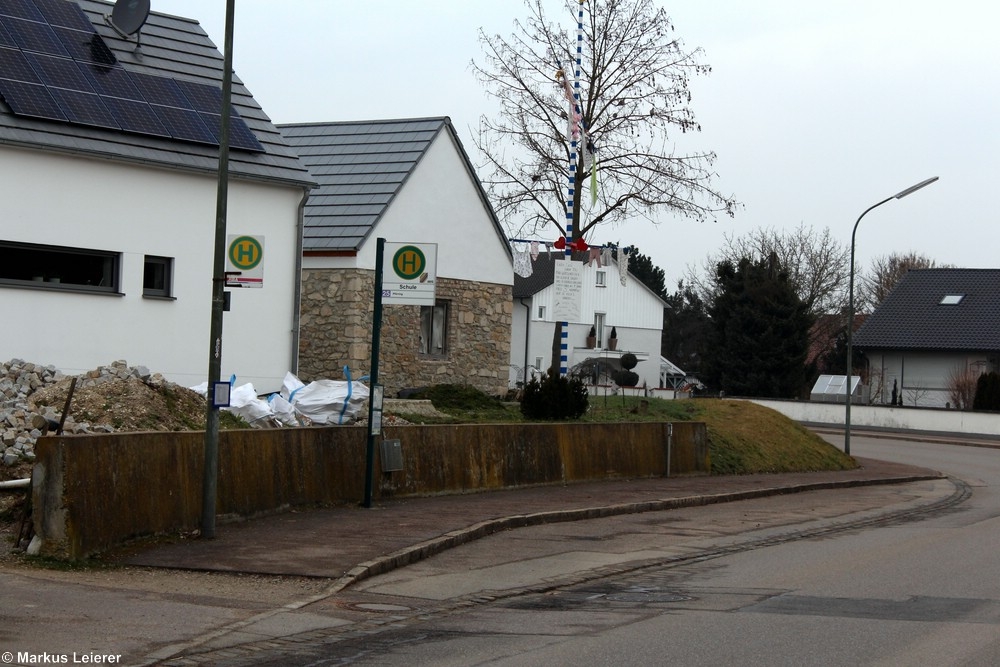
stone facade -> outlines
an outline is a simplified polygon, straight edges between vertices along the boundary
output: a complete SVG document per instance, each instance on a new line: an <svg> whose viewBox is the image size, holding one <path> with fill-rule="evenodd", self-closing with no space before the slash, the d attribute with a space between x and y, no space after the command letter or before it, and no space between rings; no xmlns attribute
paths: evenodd
<svg viewBox="0 0 1000 667"><path fill-rule="evenodd" d="M385 386L387 398L404 388L448 384L471 385L491 395L500 395L506 392L513 308L511 286L440 278L437 282L437 300L448 302L448 312L446 353L441 356L420 354L420 308L415 306L384 306L380 343L379 383ZM349 366L353 377L369 374L373 312L374 272L355 269L305 269L302 278L299 373L302 380L343 379L343 366Z"/></svg>

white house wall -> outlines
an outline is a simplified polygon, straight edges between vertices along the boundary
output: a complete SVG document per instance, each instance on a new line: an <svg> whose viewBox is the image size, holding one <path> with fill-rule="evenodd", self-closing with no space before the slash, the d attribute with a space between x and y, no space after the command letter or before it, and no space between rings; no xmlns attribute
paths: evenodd
<svg viewBox="0 0 1000 667"><path fill-rule="evenodd" d="M645 382L648 387L657 387L659 383L659 359L664 303L640 281L629 275L622 286L617 265L598 267L593 264L582 268L582 279L580 319L568 325L569 366L572 366L589 357L602 356L612 327L616 328L618 339L618 355L630 351L639 357L640 363L634 370L640 377L639 385ZM521 301L514 299L513 326L511 352L511 386L523 379L525 360L525 316L530 318L530 327L527 358L529 367L534 367L539 356L543 359L542 372L550 365L553 333L555 324L553 319L555 287L549 286L524 301L531 304L529 317ZM586 349L586 339L597 313L604 313L605 329L596 350ZM596 287L596 271L605 271L605 287ZM539 307L544 308L544 316L539 316Z"/></svg>
<svg viewBox="0 0 1000 667"><path fill-rule="evenodd" d="M889 353L869 352L867 356L869 363L871 394L874 403L890 404L894 380L897 388L897 396L901 397L904 406L929 407L947 407L952 401L949 386L949 380L953 374L969 368L977 369L981 372L989 370L986 355L954 353L893 352Z"/></svg>
<svg viewBox="0 0 1000 667"><path fill-rule="evenodd" d="M382 237L391 242L437 243L437 275L441 277L505 285L513 285L512 263L504 243L498 235L485 204L450 133L442 130L437 136L361 249L356 257L306 257L303 268L358 268L374 270L376 261L376 237Z"/></svg>
<svg viewBox="0 0 1000 667"><path fill-rule="evenodd" d="M217 182L215 178L32 151L1 149L0 162L4 175L0 190L6 205L0 235L5 240L121 253L121 295L87 294L56 290L0 286L0 305L7 321L0 331L0 348L5 356L53 366L73 375L122 358L132 365L143 365L177 383L191 387L207 378ZM233 290L231 311L224 314L222 377L237 376L237 383L252 382L259 392L276 390L292 362L296 275L297 217L303 190L230 180L228 203L228 233L264 236L264 288ZM143 298L143 271L145 254L174 258L172 299Z"/></svg>

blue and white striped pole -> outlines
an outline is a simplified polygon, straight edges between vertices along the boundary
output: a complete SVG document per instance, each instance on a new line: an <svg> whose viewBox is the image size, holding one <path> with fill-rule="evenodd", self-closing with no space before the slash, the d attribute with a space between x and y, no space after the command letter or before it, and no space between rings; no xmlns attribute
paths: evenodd
<svg viewBox="0 0 1000 667"><path fill-rule="evenodd" d="M569 112L570 130L570 147L567 196L566 203L565 247L566 261L570 261L573 250L571 246L575 229L574 204L576 193L578 157L578 150L580 145L582 110L580 91L580 81L582 62L582 49L584 37L584 0L579 0L575 62L572 95ZM568 372L568 322L562 322L560 349L560 375L565 376Z"/></svg>

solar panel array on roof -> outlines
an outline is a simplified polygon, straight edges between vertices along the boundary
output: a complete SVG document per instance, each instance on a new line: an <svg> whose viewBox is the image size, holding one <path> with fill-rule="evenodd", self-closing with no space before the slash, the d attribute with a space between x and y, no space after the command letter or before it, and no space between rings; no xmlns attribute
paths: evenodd
<svg viewBox="0 0 1000 667"><path fill-rule="evenodd" d="M77 3L64 0L0 0L0 94L14 114L213 145L220 144L222 91L214 86L130 71L122 67ZM263 147L235 109L231 109L229 147L255 152L265 152Z"/></svg>

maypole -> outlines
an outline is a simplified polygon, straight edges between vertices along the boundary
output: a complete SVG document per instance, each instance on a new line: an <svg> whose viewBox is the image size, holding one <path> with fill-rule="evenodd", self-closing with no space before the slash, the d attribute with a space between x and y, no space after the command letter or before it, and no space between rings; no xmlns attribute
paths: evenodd
<svg viewBox="0 0 1000 667"><path fill-rule="evenodd" d="M576 198L578 155L579 148L582 144L582 107L580 91L581 87L580 83L584 34L584 0L579 0L573 84L572 88L568 78L560 63L556 78L561 80L569 106L568 116L569 120L568 136L570 144L567 197L566 202L565 246L566 261L570 260L574 249L579 245L573 239L575 227L574 203ZM568 322L561 322L560 361L560 375L565 376L568 372Z"/></svg>

